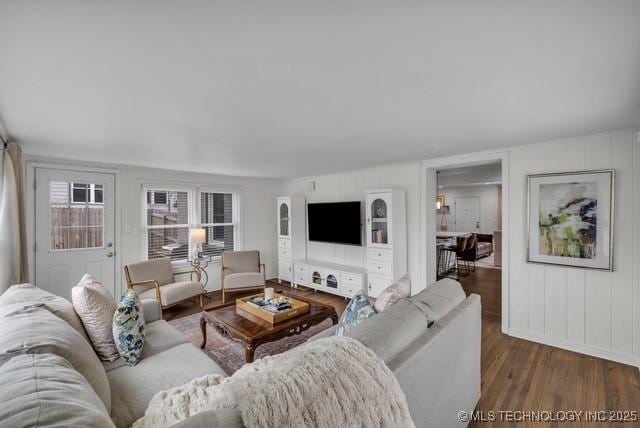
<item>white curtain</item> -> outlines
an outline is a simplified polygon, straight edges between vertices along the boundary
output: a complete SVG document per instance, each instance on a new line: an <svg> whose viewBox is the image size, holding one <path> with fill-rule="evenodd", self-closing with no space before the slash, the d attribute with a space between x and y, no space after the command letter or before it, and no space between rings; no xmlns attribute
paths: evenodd
<svg viewBox="0 0 640 428"><path fill-rule="evenodd" d="M0 294L11 285L19 282L21 275L21 257L19 205L18 181L14 169L13 163L6 149L0 148L1 159L0 166Z"/></svg>

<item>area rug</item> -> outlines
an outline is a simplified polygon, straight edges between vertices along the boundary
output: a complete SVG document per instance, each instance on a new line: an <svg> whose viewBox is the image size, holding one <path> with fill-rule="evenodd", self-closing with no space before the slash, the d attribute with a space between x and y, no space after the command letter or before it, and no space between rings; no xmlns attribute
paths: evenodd
<svg viewBox="0 0 640 428"><path fill-rule="evenodd" d="M229 375L233 373L245 364L245 357L243 345L221 335L213 328L208 325L207 330L207 344L203 351ZM255 359L284 352L303 343L316 334L332 326L332 321L328 319L314 326L298 335L287 337L277 341L260 345L255 352ZM169 321L169 324L184 334L187 339L199 348L202 341L202 335L200 327L201 314L197 313L188 316Z"/></svg>

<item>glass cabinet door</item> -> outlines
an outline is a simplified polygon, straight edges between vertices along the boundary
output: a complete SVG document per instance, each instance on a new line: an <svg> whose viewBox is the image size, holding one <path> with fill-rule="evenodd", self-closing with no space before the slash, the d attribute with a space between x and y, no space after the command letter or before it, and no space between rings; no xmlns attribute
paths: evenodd
<svg viewBox="0 0 640 428"><path fill-rule="evenodd" d="M279 206L279 235L282 236L288 237L290 232L290 225L289 206L286 202L282 202Z"/></svg>
<svg viewBox="0 0 640 428"><path fill-rule="evenodd" d="M390 244L389 228L390 224L389 211L390 207L388 197L381 195L370 195L368 199L368 212L369 216L368 221L368 234L367 241L369 245L376 246L385 246Z"/></svg>

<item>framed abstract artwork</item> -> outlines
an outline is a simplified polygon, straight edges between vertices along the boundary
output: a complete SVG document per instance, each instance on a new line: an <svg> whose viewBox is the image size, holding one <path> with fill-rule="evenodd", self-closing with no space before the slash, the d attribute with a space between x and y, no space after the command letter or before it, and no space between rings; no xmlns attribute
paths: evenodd
<svg viewBox="0 0 640 428"><path fill-rule="evenodd" d="M613 235L615 170L598 170L592 171L528 175L528 262L552 264L613 271Z"/></svg>

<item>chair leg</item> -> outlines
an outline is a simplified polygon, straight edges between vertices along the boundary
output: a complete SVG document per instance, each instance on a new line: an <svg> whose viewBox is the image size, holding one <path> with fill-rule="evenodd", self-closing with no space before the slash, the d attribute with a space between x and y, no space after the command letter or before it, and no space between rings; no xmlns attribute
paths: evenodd
<svg viewBox="0 0 640 428"><path fill-rule="evenodd" d="M203 295L202 293L199 297L199 300L200 308L204 310L204 304Z"/></svg>
<svg viewBox="0 0 640 428"><path fill-rule="evenodd" d="M225 304L226 302L226 300L225 291L223 287L222 292L222 304Z"/></svg>

